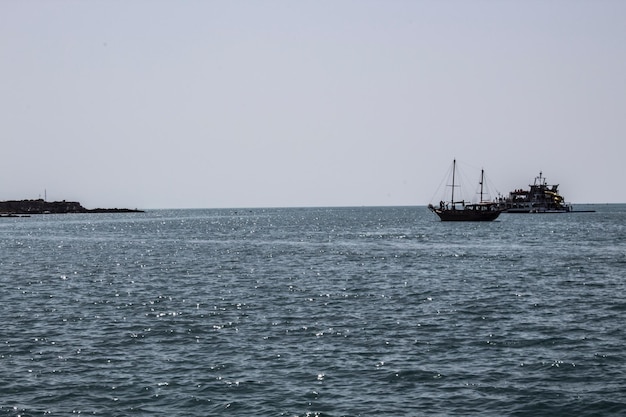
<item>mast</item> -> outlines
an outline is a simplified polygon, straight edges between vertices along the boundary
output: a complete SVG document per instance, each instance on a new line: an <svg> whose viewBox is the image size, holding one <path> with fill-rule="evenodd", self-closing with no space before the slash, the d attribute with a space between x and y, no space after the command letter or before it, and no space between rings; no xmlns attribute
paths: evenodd
<svg viewBox="0 0 626 417"><path fill-rule="evenodd" d="M481 169L480 189L480 201L482 204L483 200L483 192L484 174L484 169Z"/></svg>
<svg viewBox="0 0 626 417"><path fill-rule="evenodd" d="M456 159L454 159L453 162L452 181L452 186L451 201L452 207L455 207L454 193L455 183L455 179L456 163Z"/></svg>

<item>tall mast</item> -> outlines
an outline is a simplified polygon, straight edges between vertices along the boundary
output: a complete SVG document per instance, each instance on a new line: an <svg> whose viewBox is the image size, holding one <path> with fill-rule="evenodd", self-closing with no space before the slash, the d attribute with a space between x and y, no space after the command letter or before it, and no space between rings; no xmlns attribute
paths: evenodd
<svg viewBox="0 0 626 417"><path fill-rule="evenodd" d="M454 207L455 200L454 199L455 179L456 163L456 159L454 159L453 162L452 182L452 184L451 204Z"/></svg>
<svg viewBox="0 0 626 417"><path fill-rule="evenodd" d="M481 173L480 188L480 202L483 202L483 192L484 174L484 169L481 169Z"/></svg>

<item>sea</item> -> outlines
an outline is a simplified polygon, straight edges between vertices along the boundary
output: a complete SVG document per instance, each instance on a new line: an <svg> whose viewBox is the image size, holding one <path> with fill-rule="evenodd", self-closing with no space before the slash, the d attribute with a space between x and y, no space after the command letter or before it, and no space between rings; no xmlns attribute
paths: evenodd
<svg viewBox="0 0 626 417"><path fill-rule="evenodd" d="M0 219L0 416L152 416L626 416L626 204L576 206L596 211L561 214L502 214L495 222L442 222L425 207L266 208L252 209L150 210L143 213L41 215Z"/></svg>

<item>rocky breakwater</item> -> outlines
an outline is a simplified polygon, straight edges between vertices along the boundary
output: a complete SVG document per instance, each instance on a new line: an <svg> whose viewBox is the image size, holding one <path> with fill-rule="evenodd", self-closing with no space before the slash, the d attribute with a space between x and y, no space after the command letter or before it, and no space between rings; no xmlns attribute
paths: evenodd
<svg viewBox="0 0 626 417"><path fill-rule="evenodd" d="M16 215L45 214L52 213L56 214L75 213L131 213L144 212L141 210L134 209L116 208L109 209L105 208L88 209L84 207L78 202L59 201L49 202L41 199L35 200L20 200L0 201L0 214L7 215Z"/></svg>

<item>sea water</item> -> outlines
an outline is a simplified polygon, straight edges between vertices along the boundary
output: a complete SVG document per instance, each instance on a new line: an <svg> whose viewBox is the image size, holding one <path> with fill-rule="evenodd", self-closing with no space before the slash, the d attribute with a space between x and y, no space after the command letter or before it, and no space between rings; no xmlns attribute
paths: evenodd
<svg viewBox="0 0 626 417"><path fill-rule="evenodd" d="M626 205L596 205L594 213L542 214L502 214L497 221L484 223L445 223L423 207L250 209L224 210L156 210L132 214L72 214L0 219L0 416L70 415L291 416L553 416L624 415L626 411Z"/></svg>

